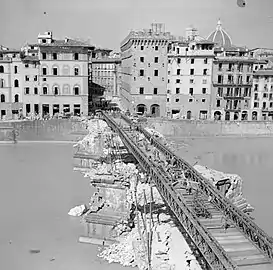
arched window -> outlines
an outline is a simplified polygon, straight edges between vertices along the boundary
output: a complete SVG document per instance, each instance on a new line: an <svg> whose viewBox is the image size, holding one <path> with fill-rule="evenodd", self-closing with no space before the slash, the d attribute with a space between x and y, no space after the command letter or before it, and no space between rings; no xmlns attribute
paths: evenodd
<svg viewBox="0 0 273 270"><path fill-rule="evenodd" d="M15 103L19 102L19 95L17 93L14 97L14 101Z"/></svg>
<svg viewBox="0 0 273 270"><path fill-rule="evenodd" d="M70 86L68 84L64 84L66 85L63 85L63 94L65 95L69 95L70 93Z"/></svg>
<svg viewBox="0 0 273 270"><path fill-rule="evenodd" d="M0 69L0 73L4 73L4 68L1 64Z"/></svg>
<svg viewBox="0 0 273 270"><path fill-rule="evenodd" d="M79 86L74 86L74 95L79 95L80 90Z"/></svg>
<svg viewBox="0 0 273 270"><path fill-rule="evenodd" d="M4 79L0 79L0 88L4 88Z"/></svg>
<svg viewBox="0 0 273 270"><path fill-rule="evenodd" d="M19 82L16 78L14 81L14 87L19 87Z"/></svg>
<svg viewBox="0 0 273 270"><path fill-rule="evenodd" d="M5 101L5 95L3 94L1 94L1 103L4 103Z"/></svg>
<svg viewBox="0 0 273 270"><path fill-rule="evenodd" d="M74 75L76 76L80 75L80 71L79 67L74 67Z"/></svg>
<svg viewBox="0 0 273 270"><path fill-rule="evenodd" d="M190 120L191 118L191 113L192 115L191 111L187 111L186 119Z"/></svg>
<svg viewBox="0 0 273 270"><path fill-rule="evenodd" d="M52 73L55 77L56 76L58 75L58 67L56 66L55 65L52 69Z"/></svg>
<svg viewBox="0 0 273 270"><path fill-rule="evenodd" d="M70 69L68 65L64 65L66 66L63 66L63 72L62 70L63 74L64 75L69 75L70 73Z"/></svg>
<svg viewBox="0 0 273 270"><path fill-rule="evenodd" d="M53 85L53 94L55 95L59 95L59 91L60 93L59 88L56 84L54 87Z"/></svg>
<svg viewBox="0 0 273 270"><path fill-rule="evenodd" d="M47 86L43 86L42 90L43 88L43 95L47 95L48 93L48 87Z"/></svg>

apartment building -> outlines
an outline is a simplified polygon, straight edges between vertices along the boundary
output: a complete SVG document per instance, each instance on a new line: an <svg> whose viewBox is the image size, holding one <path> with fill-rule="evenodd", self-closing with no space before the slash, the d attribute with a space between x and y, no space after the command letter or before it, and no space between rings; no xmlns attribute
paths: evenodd
<svg viewBox="0 0 273 270"><path fill-rule="evenodd" d="M24 100L26 113L35 113L39 112L42 115L53 115L65 112L69 112L78 115L88 113L88 66L90 55L95 47L80 41L67 38L63 40L55 40L51 31L38 35L38 42L33 44L28 44L24 49L25 55L31 59L32 69L26 69L24 74L25 78L25 98ZM33 79L32 89L28 89L27 77ZM39 62L37 71L34 67L35 65L34 57L37 57ZM38 81L37 86L35 79L37 75ZM38 95L36 94L38 87Z"/></svg>
<svg viewBox="0 0 273 270"><path fill-rule="evenodd" d="M163 24L152 24L151 29L145 29L142 31L131 31L127 37L121 42L121 57L122 61L121 72L121 87L120 91L121 99L121 109L128 110L133 113L149 114L153 116L166 116L167 84L167 67L168 63L167 59L168 45L171 36L169 32L165 32Z"/></svg>
<svg viewBox="0 0 273 270"><path fill-rule="evenodd" d="M22 78L20 74L20 70L22 69L21 56L21 50L10 50L2 46L0 48L0 119L17 119L19 114L23 109L23 95Z"/></svg>
<svg viewBox="0 0 273 270"><path fill-rule="evenodd" d="M262 70L259 70L253 74L253 94L251 98L252 120L273 121L273 69L266 69Z"/></svg>
<svg viewBox="0 0 273 270"><path fill-rule="evenodd" d="M212 64L214 57L214 43L199 37L197 29L193 28L188 28L186 34L186 39L178 41L171 41L169 45L168 56L168 74L167 97L167 117L176 117L184 119L206 119L210 117L210 100L211 88Z"/></svg>
<svg viewBox="0 0 273 270"><path fill-rule="evenodd" d="M91 100L91 105L94 105L96 107L101 105L103 101L105 101L119 104L120 80L120 74L121 60L119 54L111 54L112 50L96 48L92 54L92 60L90 64L91 76L90 90Z"/></svg>

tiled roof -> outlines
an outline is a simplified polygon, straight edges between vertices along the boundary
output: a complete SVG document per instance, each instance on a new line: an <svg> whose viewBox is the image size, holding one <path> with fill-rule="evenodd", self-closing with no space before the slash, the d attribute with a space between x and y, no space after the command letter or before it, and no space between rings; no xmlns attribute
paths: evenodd
<svg viewBox="0 0 273 270"><path fill-rule="evenodd" d="M38 56L26 56L21 59L24 61L39 61L39 60Z"/></svg>
<svg viewBox="0 0 273 270"><path fill-rule="evenodd" d="M209 40L203 39L205 40L200 40L195 43L197 44L215 44L215 42Z"/></svg>
<svg viewBox="0 0 273 270"><path fill-rule="evenodd" d="M224 46L223 48L222 46L218 47L215 48L216 51L228 51L233 52L231 51L238 52L238 51L243 52L248 51L248 49L244 47L234 46L236 45L232 45L228 47Z"/></svg>
<svg viewBox="0 0 273 270"><path fill-rule="evenodd" d="M30 44L30 46L34 46L49 47L63 46L72 47L94 47L94 45L91 45L87 43L81 41L70 39L66 39L68 40L52 40L52 43L48 43L34 44Z"/></svg>

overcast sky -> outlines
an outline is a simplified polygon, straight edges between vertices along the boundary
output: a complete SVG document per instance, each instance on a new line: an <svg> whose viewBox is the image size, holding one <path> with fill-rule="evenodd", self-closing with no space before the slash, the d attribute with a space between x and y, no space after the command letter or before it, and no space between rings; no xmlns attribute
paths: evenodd
<svg viewBox="0 0 273 270"><path fill-rule="evenodd" d="M176 35L185 35L185 28L192 25L198 28L200 35L206 37L216 26L219 17L221 19L223 27L231 35L234 45L245 45L251 48L256 47L266 47L273 48L273 0L247 0L247 5L244 9L237 6L237 0L0 0L0 44L9 47L17 48L21 46L27 41L36 41L37 35L48 30L53 31L54 38L77 37L91 40L92 44L103 47L119 50L120 43L132 29L138 30L149 27L152 22L164 22L166 30ZM47 11L47 15L42 14Z"/></svg>

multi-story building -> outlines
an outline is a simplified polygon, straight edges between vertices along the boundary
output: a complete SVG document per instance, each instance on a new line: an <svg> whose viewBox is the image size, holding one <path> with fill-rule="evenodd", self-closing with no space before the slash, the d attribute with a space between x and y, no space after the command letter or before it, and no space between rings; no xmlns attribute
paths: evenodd
<svg viewBox="0 0 273 270"><path fill-rule="evenodd" d="M168 75L167 98L167 116L172 117L176 114L179 118L188 119L208 119L210 112L211 77L212 75L212 62L214 58L214 43L202 38L198 35L197 29L189 28L186 33L186 39L178 41L171 41L169 45L168 56Z"/></svg>
<svg viewBox="0 0 273 270"><path fill-rule="evenodd" d="M118 54L110 54L113 50L106 49L102 49L96 48L92 54L92 60L90 64L91 66L91 82L90 84L91 104L96 107L102 105L102 101L105 101L115 103L119 103L119 98L118 100L119 95L120 81L120 72L121 60Z"/></svg>
<svg viewBox="0 0 273 270"><path fill-rule="evenodd" d="M258 70L258 71L254 73L253 86L253 94L251 100L252 116L252 120L272 121L273 119L273 69L267 69L263 70Z"/></svg>
<svg viewBox="0 0 273 270"><path fill-rule="evenodd" d="M217 44L214 50L215 56L213 63L211 102L211 114L213 119L218 120L249 120L252 112L250 104L253 72L253 67L255 60L251 55L249 50L247 48L234 46L230 37L221 26L221 22L219 20L216 30L208 36L209 39Z"/></svg>
<svg viewBox="0 0 273 270"><path fill-rule="evenodd" d="M21 57L21 50L10 50L2 46L0 48L0 119L14 119L18 118L19 113L23 108L23 102L22 104L23 94L22 79L20 73L21 68L22 70Z"/></svg>
<svg viewBox="0 0 273 270"><path fill-rule="evenodd" d="M167 82L167 67L168 63L167 58L168 46L171 36L169 32L165 32L162 24L152 24L152 28L147 30L139 31L131 31L127 37L121 42L121 58L122 60L121 75L122 80L120 93L121 97L121 106L123 110L128 110L132 113L146 113L155 116L166 116Z"/></svg>
<svg viewBox="0 0 273 270"><path fill-rule="evenodd" d="M64 40L57 40L53 38L52 32L47 32L38 36L38 43L34 44L28 44L25 49L25 55L29 57L34 69L26 69L24 74L25 78L25 103L25 113L31 113L38 112L45 116L47 114L52 115L67 112L71 112L76 115L88 113L88 66L90 54L95 47L83 42L67 38ZM34 79L34 85L32 84L33 89L28 89L27 77ZM32 57L38 57L39 63L38 70L35 70L35 62ZM39 84L35 85L35 79L37 75ZM36 89L38 87L38 95L36 96Z"/></svg>

